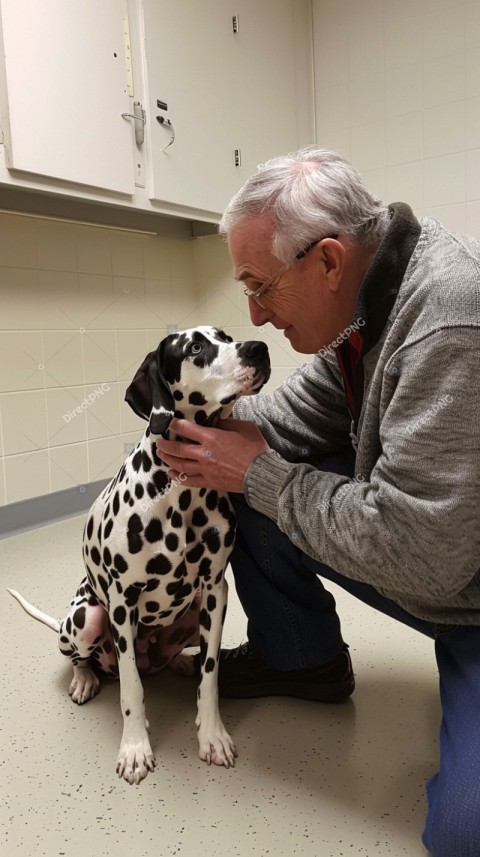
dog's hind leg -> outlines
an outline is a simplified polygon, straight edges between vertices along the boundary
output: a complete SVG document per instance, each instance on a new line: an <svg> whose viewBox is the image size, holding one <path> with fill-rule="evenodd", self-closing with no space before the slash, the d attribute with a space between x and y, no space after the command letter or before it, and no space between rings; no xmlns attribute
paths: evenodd
<svg viewBox="0 0 480 857"><path fill-rule="evenodd" d="M108 617L106 611L97 600L84 579L72 600L69 612L61 624L58 638L60 651L71 660L74 674L69 687L69 694L74 702L78 704L83 704L94 697L100 691L100 682L91 665L91 659L94 652L99 645L106 637L108 629Z"/></svg>

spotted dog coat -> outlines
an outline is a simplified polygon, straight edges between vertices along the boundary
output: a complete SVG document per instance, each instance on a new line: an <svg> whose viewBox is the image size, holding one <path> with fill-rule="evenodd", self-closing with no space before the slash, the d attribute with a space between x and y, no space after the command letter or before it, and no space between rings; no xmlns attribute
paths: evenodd
<svg viewBox="0 0 480 857"><path fill-rule="evenodd" d="M83 551L86 573L73 599L67 616L60 624L38 611L11 589L26 610L59 631L59 649L72 660L74 674L69 692L75 702L85 703L99 691L98 673L120 676L123 730L116 772L130 783L141 781L156 766L148 734L140 672L154 672L173 658L183 668L181 649L188 643L200 641L201 663L197 721L200 758L228 767L234 764L235 747L222 722L218 707L217 675L222 628L226 613L227 589L224 573L235 535L235 521L228 495L203 488L187 488L167 476L168 467L157 456L155 438L166 436L173 415L204 425L215 425L218 418L228 417L238 397L258 392L270 375L267 346L260 342L237 343L219 329L199 327L167 336L155 351L148 353L126 392L126 400L138 415L149 421L145 433L118 472L91 507L84 529Z"/></svg>

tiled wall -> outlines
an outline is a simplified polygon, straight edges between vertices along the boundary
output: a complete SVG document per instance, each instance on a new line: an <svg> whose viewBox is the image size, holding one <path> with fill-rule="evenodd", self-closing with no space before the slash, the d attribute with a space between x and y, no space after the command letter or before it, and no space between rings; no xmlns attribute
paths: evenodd
<svg viewBox="0 0 480 857"><path fill-rule="evenodd" d="M126 444L136 442L145 425L123 401L125 390L148 350L154 349L171 324L180 328L202 323L222 324L233 336L264 338L270 345L275 368L270 386L278 382L297 361L287 344L267 330L251 329L245 299L232 277L230 259L224 242L217 236L187 241L0 213L0 506L67 488L75 488L113 475L126 455Z"/></svg>
<svg viewBox="0 0 480 857"><path fill-rule="evenodd" d="M314 49L315 57L317 141L324 146L341 151L360 171L368 187L386 202L402 200L410 203L418 215L427 213L439 219L448 228L480 236L480 3L455 0L314 0Z"/></svg>

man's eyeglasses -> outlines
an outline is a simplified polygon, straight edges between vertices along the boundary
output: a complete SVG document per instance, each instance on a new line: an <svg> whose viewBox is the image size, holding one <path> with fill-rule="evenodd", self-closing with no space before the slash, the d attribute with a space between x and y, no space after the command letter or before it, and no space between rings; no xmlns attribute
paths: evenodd
<svg viewBox="0 0 480 857"><path fill-rule="evenodd" d="M260 307L265 308L265 304L260 299L260 297L264 297L267 291L275 280L296 260L299 260L306 256L313 246L323 239L324 238L317 239L304 248L292 258L290 259L274 272L275 273L256 290L251 290L246 287L243 288L243 293L248 297L253 299ZM337 239L337 234L333 235L323 236Z"/></svg>

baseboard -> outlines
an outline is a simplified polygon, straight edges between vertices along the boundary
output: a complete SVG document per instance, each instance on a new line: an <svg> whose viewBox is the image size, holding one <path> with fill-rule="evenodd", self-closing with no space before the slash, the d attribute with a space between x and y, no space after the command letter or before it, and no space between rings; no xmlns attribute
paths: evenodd
<svg viewBox="0 0 480 857"><path fill-rule="evenodd" d="M27 499L0 507L0 539L6 538L17 533L48 525L57 521L87 512L93 502L110 480L110 478L44 495Z"/></svg>

